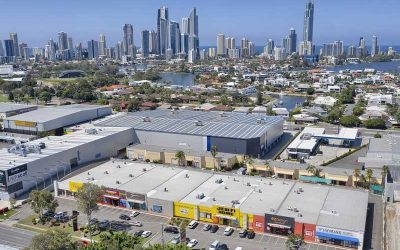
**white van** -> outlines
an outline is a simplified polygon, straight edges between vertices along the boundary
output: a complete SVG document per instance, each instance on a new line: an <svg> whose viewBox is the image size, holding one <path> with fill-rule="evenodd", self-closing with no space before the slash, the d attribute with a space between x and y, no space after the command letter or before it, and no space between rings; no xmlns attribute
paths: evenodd
<svg viewBox="0 0 400 250"><path fill-rule="evenodd" d="M217 250L220 245L220 242L217 240L216 240L210 245L209 250Z"/></svg>

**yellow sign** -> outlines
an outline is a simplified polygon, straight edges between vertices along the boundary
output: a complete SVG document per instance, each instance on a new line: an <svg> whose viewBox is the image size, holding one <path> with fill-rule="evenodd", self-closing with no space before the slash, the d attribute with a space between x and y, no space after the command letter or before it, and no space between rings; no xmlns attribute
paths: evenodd
<svg viewBox="0 0 400 250"><path fill-rule="evenodd" d="M16 126L31 127L36 127L37 123L36 122L22 121L17 121L19 120L15 121L14 122Z"/></svg>
<svg viewBox="0 0 400 250"><path fill-rule="evenodd" d="M230 207L218 206L214 206L213 209L213 214L219 216L217 215L232 217L238 219L239 219L240 215L240 213L239 209L234 208Z"/></svg>
<svg viewBox="0 0 400 250"><path fill-rule="evenodd" d="M74 192L75 192L84 185L82 184L84 183L77 182L69 181L69 191Z"/></svg>
<svg viewBox="0 0 400 250"><path fill-rule="evenodd" d="M194 219L195 217L195 205L187 204L186 203L174 202L174 216L179 217L191 219Z"/></svg>

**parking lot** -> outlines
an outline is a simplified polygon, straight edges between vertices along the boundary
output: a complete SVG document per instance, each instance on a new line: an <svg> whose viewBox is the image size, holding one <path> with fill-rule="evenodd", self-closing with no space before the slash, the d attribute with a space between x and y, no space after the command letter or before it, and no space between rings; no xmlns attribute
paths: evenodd
<svg viewBox="0 0 400 250"><path fill-rule="evenodd" d="M225 226L220 226L218 231L215 234L208 231L203 231L203 223L201 223L194 229L187 229L186 232L187 237L191 239L193 238L197 239L199 243L193 249L208 249L209 246L213 241L218 240L222 243L227 245L230 250L240 246L244 249L259 250L271 249L272 250L278 250L285 249L285 243L286 239L282 237L264 234L256 234L255 239L239 238L239 229L235 229L232 235L228 236L224 235ZM138 227L132 226L125 229L132 234L139 230L150 231L153 233L147 238L145 245L151 244L151 245L171 242L170 241L177 235L168 233L162 233L162 225L167 226L168 220L170 219L150 214L141 213L136 217L129 221L138 221L142 223L143 227ZM106 219L110 221L123 221L118 217L122 214L129 214L132 210L123 209L106 206L101 206L99 210L92 217L101 220ZM70 211L76 209L76 204L74 201L67 199L59 198L59 207L56 211ZM316 250L329 250L344 249L330 246L308 243L303 246L303 249ZM87 223L86 218L83 214L79 214L78 220L81 225Z"/></svg>

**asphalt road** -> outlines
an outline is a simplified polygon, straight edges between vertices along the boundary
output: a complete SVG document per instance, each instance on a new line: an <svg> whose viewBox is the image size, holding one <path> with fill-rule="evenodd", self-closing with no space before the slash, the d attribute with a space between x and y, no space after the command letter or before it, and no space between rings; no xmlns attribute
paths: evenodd
<svg viewBox="0 0 400 250"><path fill-rule="evenodd" d="M0 223L0 244L20 249L22 249L29 246L31 242L31 240L35 234L34 232L29 231L13 227L2 225ZM1 250L1 245L0 248Z"/></svg>

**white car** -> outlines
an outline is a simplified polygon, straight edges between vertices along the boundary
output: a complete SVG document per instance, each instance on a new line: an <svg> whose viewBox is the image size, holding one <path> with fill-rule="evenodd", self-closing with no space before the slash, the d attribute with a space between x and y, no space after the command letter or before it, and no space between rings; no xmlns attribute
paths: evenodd
<svg viewBox="0 0 400 250"><path fill-rule="evenodd" d="M192 239L188 242L187 247L192 248L198 244L198 241L196 239Z"/></svg>
<svg viewBox="0 0 400 250"><path fill-rule="evenodd" d="M151 231L144 231L141 236L144 238L148 238L152 233Z"/></svg>
<svg viewBox="0 0 400 250"><path fill-rule="evenodd" d="M130 225L138 227L142 227L143 226L141 222L135 221L129 223Z"/></svg>
<svg viewBox="0 0 400 250"><path fill-rule="evenodd" d="M234 231L235 230L231 227L227 227L224 231L224 235L226 236L230 236Z"/></svg>
<svg viewBox="0 0 400 250"><path fill-rule="evenodd" d="M194 220L190 222L188 226L190 229L194 229L199 223L196 221Z"/></svg>
<svg viewBox="0 0 400 250"><path fill-rule="evenodd" d="M236 247L235 250L243 250L243 248L241 247Z"/></svg>
<svg viewBox="0 0 400 250"><path fill-rule="evenodd" d="M141 213L137 211L134 211L130 213L130 217L135 217L139 215Z"/></svg>
<svg viewBox="0 0 400 250"><path fill-rule="evenodd" d="M176 245L180 243L180 236L177 236L173 238L170 243Z"/></svg>

